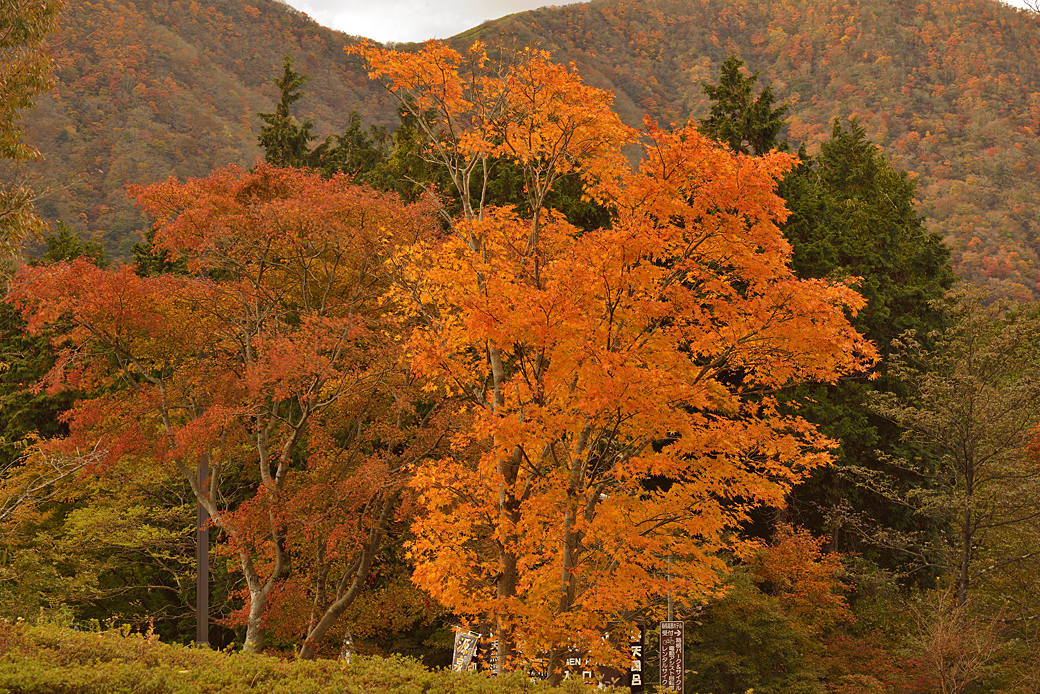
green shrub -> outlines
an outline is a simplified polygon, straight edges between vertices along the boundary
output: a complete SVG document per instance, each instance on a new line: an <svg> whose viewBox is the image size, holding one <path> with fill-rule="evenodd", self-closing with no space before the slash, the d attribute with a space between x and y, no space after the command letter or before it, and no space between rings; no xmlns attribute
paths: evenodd
<svg viewBox="0 0 1040 694"><path fill-rule="evenodd" d="M301 692L320 694L513 694L553 691L546 684L530 682L516 673L498 679L476 674L426 670L416 661L404 658L355 658L351 665L341 661L285 661L268 656L218 652L166 644L140 634L127 635L116 631L80 632L52 624L10 624L0 620L0 694L251 694L297 694Z"/></svg>

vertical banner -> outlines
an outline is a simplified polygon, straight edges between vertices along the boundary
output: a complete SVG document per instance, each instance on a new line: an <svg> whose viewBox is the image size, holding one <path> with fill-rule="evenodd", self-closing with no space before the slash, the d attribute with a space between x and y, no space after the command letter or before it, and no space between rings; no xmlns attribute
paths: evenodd
<svg viewBox="0 0 1040 694"><path fill-rule="evenodd" d="M684 621L662 621L660 625L660 683L661 689L676 694L684 694Z"/></svg>
<svg viewBox="0 0 1040 694"><path fill-rule="evenodd" d="M638 634L630 643L631 664L629 674L629 679L630 691L633 693L643 693L645 689L645 622L641 619L637 619L635 625L638 629Z"/></svg>
<svg viewBox="0 0 1040 694"><path fill-rule="evenodd" d="M477 672L482 672L496 677L498 673L498 638L493 634L485 636L482 633L479 640L478 647L473 658L473 665L472 669Z"/></svg>
<svg viewBox="0 0 1040 694"><path fill-rule="evenodd" d="M601 687L614 687L621 688L627 686L630 692L641 694L645 691L645 622L640 618L630 624L639 631L630 637L628 644L629 666L627 670L618 670L613 668L597 667L596 670L598 683ZM608 635L613 631L612 627Z"/></svg>
<svg viewBox="0 0 1040 694"><path fill-rule="evenodd" d="M469 668L480 642L480 635L472 632L460 630L456 631L453 656L452 661L452 670L456 672L461 672L465 671Z"/></svg>

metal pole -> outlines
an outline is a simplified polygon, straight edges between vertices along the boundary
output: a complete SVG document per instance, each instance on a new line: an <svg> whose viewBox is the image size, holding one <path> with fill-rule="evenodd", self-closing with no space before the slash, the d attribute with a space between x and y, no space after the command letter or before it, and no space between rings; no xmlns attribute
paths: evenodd
<svg viewBox="0 0 1040 694"><path fill-rule="evenodd" d="M196 645L209 647L209 531L206 525L209 518L208 510L199 502L197 508L197 590L196 613ZM198 461L197 470L200 492L209 476L208 456L202 455Z"/></svg>
<svg viewBox="0 0 1040 694"><path fill-rule="evenodd" d="M674 605L672 592L669 585L667 601L667 621L674 621ZM669 555L668 560L668 567L667 580L670 585L671 575L672 555Z"/></svg>

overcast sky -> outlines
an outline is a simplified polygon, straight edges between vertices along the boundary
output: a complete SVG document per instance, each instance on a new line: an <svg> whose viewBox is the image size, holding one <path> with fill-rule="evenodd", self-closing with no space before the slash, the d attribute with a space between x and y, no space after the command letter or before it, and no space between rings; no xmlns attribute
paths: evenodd
<svg viewBox="0 0 1040 694"><path fill-rule="evenodd" d="M549 5L561 5L572 4L564 0L553 1L549 0L288 0L287 4L304 12L320 24L353 35L362 36L384 42L393 41L397 42L422 41L432 38L447 38L478 25L486 20L496 19L506 15Z"/></svg>
<svg viewBox="0 0 1040 694"><path fill-rule="evenodd" d="M565 0L550 3L543 0L288 0L288 4L304 12L320 24L349 34L370 38L382 42L398 42L421 41L432 38L447 38L478 25L486 20L496 19L506 15L549 5L573 4ZM1022 0L1009 0L1010 4L1022 6Z"/></svg>
<svg viewBox="0 0 1040 694"><path fill-rule="evenodd" d="M384 42L423 41L432 38L447 38L480 24L485 20L496 19L506 15L549 5L572 4L566 1L554 2L547 0L288 0L288 4L304 12L320 24L353 35L362 36Z"/></svg>

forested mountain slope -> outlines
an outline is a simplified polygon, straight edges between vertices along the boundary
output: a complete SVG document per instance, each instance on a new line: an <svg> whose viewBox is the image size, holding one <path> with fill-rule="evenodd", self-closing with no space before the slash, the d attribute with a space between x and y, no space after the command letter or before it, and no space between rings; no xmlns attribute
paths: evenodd
<svg viewBox="0 0 1040 694"><path fill-rule="evenodd" d="M812 149L829 134L832 118L857 117L898 166L917 176L921 211L952 246L954 264L961 277L1022 299L1038 297L1040 133L1040 16L990 0L933 0L916 5L890 0L817 2L813 0L597 0L591 3L541 9L482 25L456 38L457 43L502 37L547 48L558 61L575 61L587 82L614 90L617 108L627 122L638 123L645 112L667 123L706 113L701 83L717 79L719 65L735 53L772 85L779 102L788 104L787 134L794 146L806 141ZM126 253L144 222L123 199L124 182L149 183L169 175L198 176L226 162L251 163L256 157L257 112L273 110L283 53L296 57L298 70L312 76L298 114L316 119L316 131L324 135L345 128L349 111L356 107L369 122L393 125L393 105L341 49L352 37L320 27L289 7L264 0L208 0L189 2L103 0L76 4L67 11L64 33L56 40L61 86L33 115L28 134L50 157L50 174L69 183L42 206L45 214L102 236L114 254Z"/></svg>
<svg viewBox="0 0 1040 694"><path fill-rule="evenodd" d="M918 4L889 0L756 0L597 0L592 3L540 10L511 17L469 34L499 31L540 43L560 61L575 61L586 78L617 93L617 108L630 123L644 110L667 122L707 113L701 83L716 80L721 62L731 53L740 56L771 85L779 103L788 103L787 132L794 148L807 141L811 149L829 134L832 118L859 117L870 135L900 167L917 177L921 212L952 247L954 267L963 278L1022 299L1037 297L1037 263L1040 250L1040 141L1040 16L991 0L932 0Z"/></svg>
<svg viewBox="0 0 1040 694"><path fill-rule="evenodd" d="M261 123L256 113L273 111L279 94L272 80L281 74L284 54L294 55L299 71L310 75L306 98L297 105L299 114L315 119L317 132L341 132L353 107L382 124L396 122L395 111L380 87L370 82L354 60L342 50L352 38L320 26L290 7L267 0L215 0L202 4L193 1L141 0L134 2L101 0L72 3L65 13L62 32L54 41L60 84L52 93L40 99L38 109L29 116L27 139L38 144L48 159L44 173L57 190L39 206L48 219L62 218L82 232L101 237L114 255L127 255L146 221L125 198L125 183L153 183L174 174L180 178L208 175L214 168L232 162L249 167L261 153L255 139Z"/></svg>

